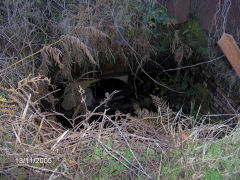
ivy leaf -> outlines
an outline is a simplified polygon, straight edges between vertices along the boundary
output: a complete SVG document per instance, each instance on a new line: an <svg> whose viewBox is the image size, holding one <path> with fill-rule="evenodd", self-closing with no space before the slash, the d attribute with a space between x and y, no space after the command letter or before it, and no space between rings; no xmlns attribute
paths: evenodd
<svg viewBox="0 0 240 180"><path fill-rule="evenodd" d="M163 20L163 23L161 24L165 25L169 23L168 22L167 20Z"/></svg>
<svg viewBox="0 0 240 180"><path fill-rule="evenodd" d="M148 28L145 29L145 30L147 34L151 34L151 30Z"/></svg>
<svg viewBox="0 0 240 180"><path fill-rule="evenodd" d="M8 134L4 135L3 139L6 140L12 135L10 133L6 133Z"/></svg>
<svg viewBox="0 0 240 180"><path fill-rule="evenodd" d="M189 32L189 29L186 29L182 34L184 35L185 34Z"/></svg>

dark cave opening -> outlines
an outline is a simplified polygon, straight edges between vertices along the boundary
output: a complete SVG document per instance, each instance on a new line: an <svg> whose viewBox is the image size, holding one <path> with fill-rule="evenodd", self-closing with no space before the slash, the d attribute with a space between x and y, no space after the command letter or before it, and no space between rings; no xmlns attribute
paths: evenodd
<svg viewBox="0 0 240 180"><path fill-rule="evenodd" d="M117 110L125 114L129 113L134 116L134 109L133 104L136 103L142 108L146 108L150 111L155 110L150 95L155 95L162 98L168 102L169 108L176 112L182 109L183 113L194 115L197 111L200 105L204 104L205 109L201 109L201 112L206 113L210 110L212 104L211 99L206 88L204 88L203 83L198 70L194 69L195 70L181 70L181 72L174 71L166 73L160 73L154 72L149 74L151 77L161 84L168 86L176 90L184 93L179 93L169 90L153 81L145 74L141 73L136 76L126 74L120 77L115 77L103 78L98 81L91 83L85 90L87 94L87 100L89 100L87 107L88 111L92 111L106 98L106 94L110 94L116 90L120 91L114 95L109 101L106 106L102 106L97 109L98 112L103 112L107 109L107 115L114 115ZM53 94L59 100L55 105L55 111L65 116L57 115L58 120L64 127L73 128L69 120L71 120L75 111L72 107L68 108L64 108L64 95L66 87L61 84L56 86L56 89L62 89ZM90 121L94 121L99 119L99 116L93 116ZM76 122L80 123L83 119L77 119ZM81 95L77 95L74 100L78 99ZM71 100L65 104L71 104ZM82 115L79 111L77 115ZM42 106L49 110L45 105ZM79 98L77 102L81 102ZM91 96L91 100L88 99ZM46 102L41 104L47 104Z"/></svg>

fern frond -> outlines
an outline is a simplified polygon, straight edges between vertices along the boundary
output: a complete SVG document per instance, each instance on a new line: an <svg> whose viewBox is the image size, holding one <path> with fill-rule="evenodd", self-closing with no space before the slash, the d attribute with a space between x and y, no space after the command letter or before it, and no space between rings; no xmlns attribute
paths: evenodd
<svg viewBox="0 0 240 180"><path fill-rule="evenodd" d="M36 77L31 78L30 74L28 77L18 82L18 87L17 89L11 88L7 89L7 88L0 87L0 93L1 98L0 105L0 113L9 113L14 114L23 110L28 100L28 95L32 93L32 98L30 101L31 107L35 107L38 103L34 101L35 97L37 99L40 95L45 94L46 91L48 91L48 87L50 84L50 80L47 78L42 78L40 75ZM45 92L41 90L44 86L45 88ZM1 94L5 94L4 98Z"/></svg>
<svg viewBox="0 0 240 180"><path fill-rule="evenodd" d="M69 35L65 35L64 38L65 40L73 46L73 48L82 49L82 50L86 55L92 64L97 65L98 65L91 54L87 46L78 38L74 36Z"/></svg>
<svg viewBox="0 0 240 180"><path fill-rule="evenodd" d="M49 57L47 52L45 51L41 51L41 54L42 60L41 64L39 68L39 73L44 76L47 76L49 72L49 66L53 65L52 64L50 60L49 62Z"/></svg>
<svg viewBox="0 0 240 180"><path fill-rule="evenodd" d="M83 26L79 26L75 28L75 32L79 32L85 34L86 32L94 36L103 38L107 39L111 39L110 38L107 34L102 31L98 30L96 27L92 26L84 27Z"/></svg>
<svg viewBox="0 0 240 180"><path fill-rule="evenodd" d="M168 112L168 108L169 110L168 106L167 101L162 98L157 97L159 96L150 95L152 99L152 101L155 107L158 109L160 108L161 112Z"/></svg>
<svg viewBox="0 0 240 180"><path fill-rule="evenodd" d="M137 117L141 119L144 118L151 118L149 119L153 118L158 117L158 113L151 111L150 111L145 108L141 109L139 105L136 103L133 104L133 105L135 112L134 112L137 116Z"/></svg>
<svg viewBox="0 0 240 180"><path fill-rule="evenodd" d="M64 65L62 64L60 60L60 56L62 55L62 52L57 48L46 46L41 50L53 58L54 60L58 65L60 69L63 69Z"/></svg>
<svg viewBox="0 0 240 180"><path fill-rule="evenodd" d="M72 64L73 60L70 53L70 49L67 44L63 42L62 45L64 50L62 51L64 51L62 59L63 59L64 69L61 73L62 73L63 77L69 79L73 79L71 72ZM81 67L81 63L82 62L78 61L77 62L79 66L80 67Z"/></svg>
<svg viewBox="0 0 240 180"><path fill-rule="evenodd" d="M133 106L135 112L134 112L139 120L143 120L143 122L157 129L164 127L165 125L169 125L169 123L173 121L174 117L173 119L174 112L168 107L167 102L168 101L164 100L163 99L153 95L150 95L152 99L154 105L157 109L157 111L150 111L144 108L142 110L139 105L140 104L134 103Z"/></svg>

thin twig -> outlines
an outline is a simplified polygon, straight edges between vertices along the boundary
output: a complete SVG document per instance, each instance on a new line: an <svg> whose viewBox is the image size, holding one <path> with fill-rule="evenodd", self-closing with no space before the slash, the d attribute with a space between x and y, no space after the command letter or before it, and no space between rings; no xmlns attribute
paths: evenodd
<svg viewBox="0 0 240 180"><path fill-rule="evenodd" d="M211 63L215 61L219 60L225 56L223 55L221 56L211 60L199 63L192 65L180 67L179 68L167 69L161 72L166 72L178 70L183 69L190 68L198 66L205 64Z"/></svg>

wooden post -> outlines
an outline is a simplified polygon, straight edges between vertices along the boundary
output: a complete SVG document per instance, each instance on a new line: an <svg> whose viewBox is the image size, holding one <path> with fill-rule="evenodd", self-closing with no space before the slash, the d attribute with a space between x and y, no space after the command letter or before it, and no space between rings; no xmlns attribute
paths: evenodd
<svg viewBox="0 0 240 180"><path fill-rule="evenodd" d="M239 77L240 77L240 51L238 46L232 35L225 33L224 33L221 38L218 42L218 44L226 56L228 60L231 64L232 66L235 70Z"/></svg>

